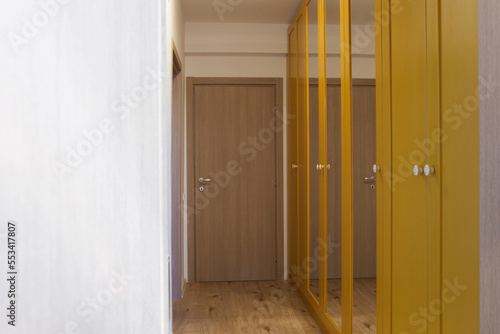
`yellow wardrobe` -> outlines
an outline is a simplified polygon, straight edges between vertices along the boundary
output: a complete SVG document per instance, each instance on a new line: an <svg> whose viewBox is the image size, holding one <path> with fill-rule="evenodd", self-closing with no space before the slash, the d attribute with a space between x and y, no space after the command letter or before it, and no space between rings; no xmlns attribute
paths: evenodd
<svg viewBox="0 0 500 334"><path fill-rule="evenodd" d="M288 196L289 218L290 280L325 333L450 333L479 333L479 101L483 92L478 77L477 0L375 0L374 25L376 80L360 80L352 76L353 52L357 52L352 39L354 0L304 0L288 30L289 176ZM372 146L361 138L369 136L372 128L376 139ZM373 223L369 220L371 203L375 203ZM337 51L338 61L331 60ZM330 49L335 43L338 51Z"/></svg>

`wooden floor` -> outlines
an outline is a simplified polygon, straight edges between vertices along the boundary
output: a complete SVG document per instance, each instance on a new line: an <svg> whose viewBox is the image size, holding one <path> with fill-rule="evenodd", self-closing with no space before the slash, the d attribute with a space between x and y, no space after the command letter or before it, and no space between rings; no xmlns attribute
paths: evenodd
<svg viewBox="0 0 500 334"><path fill-rule="evenodd" d="M366 279L354 279L353 284L353 334L376 334L376 278L368 278ZM327 289L328 296L327 307L328 313L335 324L341 328L341 279L329 279ZM319 291L318 280L311 280L310 285L310 291L317 297Z"/></svg>
<svg viewBox="0 0 500 334"><path fill-rule="evenodd" d="M284 281L261 282L244 282L202 283L188 284L182 300L174 303L173 314L174 319L173 330L174 334L187 333L211 333L215 334L258 333L322 333L296 292L291 285Z"/></svg>

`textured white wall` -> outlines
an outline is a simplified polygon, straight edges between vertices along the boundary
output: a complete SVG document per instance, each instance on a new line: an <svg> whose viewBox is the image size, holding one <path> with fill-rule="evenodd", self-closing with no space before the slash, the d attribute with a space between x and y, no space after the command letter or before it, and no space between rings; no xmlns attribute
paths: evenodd
<svg viewBox="0 0 500 334"><path fill-rule="evenodd" d="M287 39L286 37L288 25L284 24L252 24L244 23L240 24L228 23L201 23L187 22L185 27L186 41L186 53L193 53L278 53L285 54L287 51Z"/></svg>
<svg viewBox="0 0 500 334"><path fill-rule="evenodd" d="M162 293L168 293L168 271L164 261L168 254L168 174L160 168L168 159L169 110L167 104L168 78L158 79L158 72L166 69L165 52L171 43L165 43L170 4L166 1L116 0L101 1L48 0L0 1L0 52L3 65L0 76L0 270L0 333L159 333L169 325L165 310L168 306L168 298L162 298ZM15 220L19 226L18 237L17 327L6 325L6 241L5 237L7 220Z"/></svg>
<svg viewBox="0 0 500 334"><path fill-rule="evenodd" d="M499 111L500 97L498 90L500 83L500 68L499 64L500 40L498 33L500 26L500 4L495 0L479 1L479 74L481 79L495 83L490 86L490 97L480 101L480 222L481 234L480 238L481 292L480 296L481 334L500 333L500 272L500 226L499 222L500 208L498 204L500 200L500 175L498 166L500 165L500 136L498 131L500 126L500 115Z"/></svg>

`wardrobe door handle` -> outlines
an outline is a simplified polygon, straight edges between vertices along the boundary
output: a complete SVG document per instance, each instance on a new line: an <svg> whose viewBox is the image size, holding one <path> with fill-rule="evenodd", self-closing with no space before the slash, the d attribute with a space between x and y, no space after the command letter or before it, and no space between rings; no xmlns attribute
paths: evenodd
<svg viewBox="0 0 500 334"><path fill-rule="evenodd" d="M435 168L428 165L425 165L424 170L424 174L427 176L431 175L429 174L434 174L435 172Z"/></svg>
<svg viewBox="0 0 500 334"><path fill-rule="evenodd" d="M415 165L413 169L413 172L415 176L417 176L423 173L424 172L423 168L418 166L419 165Z"/></svg>

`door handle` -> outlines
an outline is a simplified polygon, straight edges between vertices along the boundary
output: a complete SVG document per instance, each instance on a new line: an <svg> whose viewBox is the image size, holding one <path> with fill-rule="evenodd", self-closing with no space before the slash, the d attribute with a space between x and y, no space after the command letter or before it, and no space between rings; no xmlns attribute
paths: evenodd
<svg viewBox="0 0 500 334"><path fill-rule="evenodd" d="M413 169L413 172L415 176L418 176L424 172L423 168L417 165L415 165Z"/></svg>
<svg viewBox="0 0 500 334"><path fill-rule="evenodd" d="M374 183L375 181L375 177L373 176L371 177L365 177L364 179L364 183Z"/></svg>
<svg viewBox="0 0 500 334"><path fill-rule="evenodd" d="M211 183L212 181L212 179L209 179L199 178L199 182L200 184Z"/></svg>
<svg viewBox="0 0 500 334"><path fill-rule="evenodd" d="M429 174L434 174L435 170L435 168L428 165L425 165L424 170L424 174L427 176L431 175Z"/></svg>

